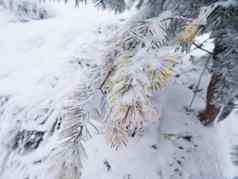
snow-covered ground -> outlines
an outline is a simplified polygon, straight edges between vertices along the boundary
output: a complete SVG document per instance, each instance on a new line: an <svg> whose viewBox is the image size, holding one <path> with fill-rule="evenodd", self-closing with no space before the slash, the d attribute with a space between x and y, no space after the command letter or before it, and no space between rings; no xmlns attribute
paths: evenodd
<svg viewBox="0 0 238 179"><path fill-rule="evenodd" d="M80 81L83 70L76 60L91 64L99 64L101 59L108 47L108 39L117 26L123 23L123 15L117 16L107 11L102 12L90 6L83 6L76 9L67 5L50 3L46 5L54 15L50 19L28 21L24 23L18 21L13 13L0 8L0 139L2 144L9 137L5 135L19 124L24 116L15 115L22 110L28 110L29 114L34 115L34 108L50 105L50 100L54 103L60 103L61 96L67 95L68 90ZM191 65L188 60L178 69L178 73L183 72L180 77L172 79L171 84L159 94L156 99L162 106L160 119L147 125L142 136L130 139L128 146L116 151L106 144L103 135L96 135L84 144L88 157L83 162L82 179L89 179L218 179L226 177L238 176L238 169L232 165L229 154L232 144L236 144L237 132L236 128L238 115L234 113L225 121L210 127L203 127L196 118L196 112L204 107L204 100L199 96L193 106L195 112L186 112L185 108L189 103L192 97L192 92L188 87L198 80L201 69ZM0 179L23 179L29 172L32 179L36 176L47 176L47 172L44 168L40 169L41 174L36 174L31 165L43 151L39 150L30 155L26 155L27 165L15 171L18 164L13 163L19 158L15 153L6 158L8 151L0 146ZM26 128L31 128L34 122L25 123ZM203 89L207 84L207 76L203 81ZM3 114L1 106L5 106ZM194 51L196 55L202 52ZM205 88L201 94L204 96Z"/></svg>

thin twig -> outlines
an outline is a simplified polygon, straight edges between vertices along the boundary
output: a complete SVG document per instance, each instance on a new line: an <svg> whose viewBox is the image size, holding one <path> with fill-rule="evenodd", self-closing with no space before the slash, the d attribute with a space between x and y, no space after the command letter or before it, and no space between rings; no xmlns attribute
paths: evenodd
<svg viewBox="0 0 238 179"><path fill-rule="evenodd" d="M128 116L131 109L131 106L129 106L123 119L122 118L122 122L125 122Z"/></svg>
<svg viewBox="0 0 238 179"><path fill-rule="evenodd" d="M200 44L200 45L194 42L192 44L199 49L203 51L204 51L210 55L214 55L214 53L202 47L203 45L204 44Z"/></svg>
<svg viewBox="0 0 238 179"><path fill-rule="evenodd" d="M192 22L193 20L194 19L184 17L182 16L175 16L173 17L169 17L162 20L161 21L161 22L169 20L181 20L189 22Z"/></svg>
<svg viewBox="0 0 238 179"><path fill-rule="evenodd" d="M209 39L210 41L210 37L205 40L201 42L199 46L203 46ZM194 51L195 50L197 50L197 48L195 48L191 50L190 53Z"/></svg>
<svg viewBox="0 0 238 179"><path fill-rule="evenodd" d="M113 67L108 73L102 83L99 88L104 95L104 93L102 89L105 84L111 75L114 69Z"/></svg>
<svg viewBox="0 0 238 179"><path fill-rule="evenodd" d="M189 105L188 109L191 110L193 104L197 96L197 94L199 91L200 84L202 80L202 78L206 70L211 58L211 56L210 54L205 64L202 72L199 77L198 83L196 85L192 99Z"/></svg>

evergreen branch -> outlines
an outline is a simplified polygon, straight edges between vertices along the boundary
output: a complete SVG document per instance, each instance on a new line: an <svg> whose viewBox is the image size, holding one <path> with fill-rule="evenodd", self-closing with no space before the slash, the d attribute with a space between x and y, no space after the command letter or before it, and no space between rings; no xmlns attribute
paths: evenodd
<svg viewBox="0 0 238 179"><path fill-rule="evenodd" d="M236 146L233 146L232 151L230 154L231 154L233 164L236 166L238 166L238 145L234 145Z"/></svg>

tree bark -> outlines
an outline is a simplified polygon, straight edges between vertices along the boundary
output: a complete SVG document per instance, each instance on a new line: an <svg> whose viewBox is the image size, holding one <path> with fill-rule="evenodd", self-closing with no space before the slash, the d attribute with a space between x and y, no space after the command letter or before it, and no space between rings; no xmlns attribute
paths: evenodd
<svg viewBox="0 0 238 179"><path fill-rule="evenodd" d="M215 121L215 120L219 113L221 108L219 105L214 104L216 89L217 91L216 86L218 85L216 85L221 79L221 74L213 74L210 81L207 91L206 103L206 107L204 111L200 112L198 116L200 121L201 121L203 125L208 125Z"/></svg>

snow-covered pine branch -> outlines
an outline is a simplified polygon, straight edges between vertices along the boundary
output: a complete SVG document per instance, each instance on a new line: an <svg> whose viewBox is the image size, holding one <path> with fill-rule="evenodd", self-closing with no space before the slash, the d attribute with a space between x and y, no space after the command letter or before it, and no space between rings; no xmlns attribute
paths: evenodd
<svg viewBox="0 0 238 179"><path fill-rule="evenodd" d="M37 20L49 18L50 17L50 13L47 10L43 5L43 1L41 4L40 0L0 0L0 6L1 6L11 11L16 15L19 20L24 22L33 19Z"/></svg>
<svg viewBox="0 0 238 179"><path fill-rule="evenodd" d="M89 67L86 71L84 78L81 76L82 79L80 83L76 81L71 85L65 88L63 92L49 97L49 96L38 98L31 102L30 105L18 105L17 101L22 99L11 99L10 102L8 96L0 98L0 121L1 119L0 133L1 139L0 148L7 152L0 153L0 158L2 159L0 167L0 178L5 176L5 173L10 164L20 178L27 177L31 178L31 169L38 170L30 164L37 163L42 164L46 162L49 164L45 167L49 176L53 178L59 178L64 179L70 177L75 179L79 179L81 175L81 161L85 154L83 142L91 137L91 132L98 132L94 122L94 119L98 116L91 116L96 114L96 108L94 92L96 89L89 81L88 75L94 80L92 76L98 74L95 70L93 74L89 73L93 70ZM43 173L37 172L37 177L43 177L44 179ZM43 151L39 155L35 155L39 150ZM11 165L14 160L15 165Z"/></svg>
<svg viewBox="0 0 238 179"><path fill-rule="evenodd" d="M49 172L52 173L55 178L64 179L70 178L75 179L81 179L82 157L85 157L86 153L82 143L85 140L90 137L90 133L87 125L89 124L89 115L88 111L85 111L84 105L86 101L90 99L91 91L88 87L83 88L81 87L76 87L72 93L68 96L61 112L61 115L56 122L55 120L54 130L58 130L58 133L56 145L52 147L48 160L50 164Z"/></svg>
<svg viewBox="0 0 238 179"><path fill-rule="evenodd" d="M136 135L138 131L143 128L145 121L149 119L158 119L159 115L152 103L151 97L162 88L164 87L173 73L172 67L176 62L177 58L180 58L180 54L173 51L173 46L168 47L169 41L167 30L169 26L169 21L163 21L163 19L171 16L171 13L165 11L160 17L136 22L132 21L128 28L123 27L123 29L113 40L113 55L108 55L109 59L106 58L104 70L108 71L104 73L103 85L100 86L105 93L106 101L106 113L104 119L106 127L106 136L112 146L117 148L122 144L126 144L127 137Z"/></svg>
<svg viewBox="0 0 238 179"><path fill-rule="evenodd" d="M238 166L238 145L237 145L233 147L232 150L231 154L232 160L234 164L234 165Z"/></svg>

